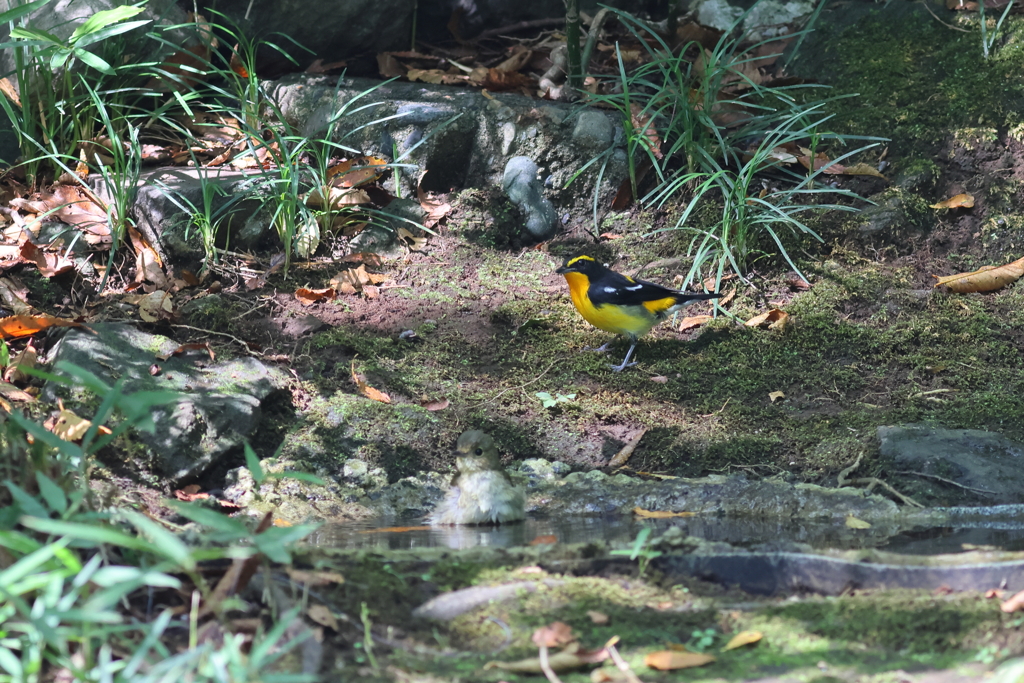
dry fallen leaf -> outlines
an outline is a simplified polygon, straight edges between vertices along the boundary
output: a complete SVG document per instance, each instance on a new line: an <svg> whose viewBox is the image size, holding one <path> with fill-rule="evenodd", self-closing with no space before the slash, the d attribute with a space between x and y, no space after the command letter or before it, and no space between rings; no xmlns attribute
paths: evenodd
<svg viewBox="0 0 1024 683"><path fill-rule="evenodd" d="M644 664L650 668L661 670L671 670L703 666L717 660L713 655L689 652L671 651L666 650L646 654Z"/></svg>
<svg viewBox="0 0 1024 683"><path fill-rule="evenodd" d="M974 197L966 193L961 193L932 205L929 208L938 209L969 208L974 207Z"/></svg>
<svg viewBox="0 0 1024 683"><path fill-rule="evenodd" d="M1001 604L1000 609L1006 613L1011 613L1024 608L1024 591L1022 591L1017 593Z"/></svg>
<svg viewBox="0 0 1024 683"><path fill-rule="evenodd" d="M639 507L633 507L632 512L636 515L643 518L660 519L669 518L688 517L695 516L697 513L684 511L677 512L671 511L663 511L649 510Z"/></svg>
<svg viewBox="0 0 1024 683"><path fill-rule="evenodd" d="M560 647L576 641L576 637L572 632L571 627L563 622L555 622L539 628L535 630L531 638L532 642L537 646L556 647Z"/></svg>
<svg viewBox="0 0 1024 683"><path fill-rule="evenodd" d="M778 400L785 398L784 392L780 391L774 391L770 392L768 396L771 403L774 403Z"/></svg>
<svg viewBox="0 0 1024 683"><path fill-rule="evenodd" d="M0 396L12 401L25 402L34 402L36 397L10 384L4 382L0 382ZM10 413L10 407L8 403L4 408ZM6 404L6 400L2 403Z"/></svg>
<svg viewBox="0 0 1024 683"><path fill-rule="evenodd" d="M302 306L308 306L325 301L329 301L335 297L336 293L334 287L319 289L298 288L295 292L295 298Z"/></svg>
<svg viewBox="0 0 1024 683"><path fill-rule="evenodd" d="M758 642L762 639L763 635L760 631L742 631L731 638L727 644L722 649L723 652L735 649Z"/></svg>
<svg viewBox="0 0 1024 683"><path fill-rule="evenodd" d="M0 319L0 338L15 338L32 335L53 326L64 327L82 327L81 323L70 320L58 318L44 314L36 316L24 315L16 315Z"/></svg>
<svg viewBox="0 0 1024 683"><path fill-rule="evenodd" d="M110 246L111 238L106 207L96 202L94 197L79 185L55 184L47 191L37 193L30 199L14 199L9 202L12 207L39 214L48 213L63 222L76 227L83 232L83 236L87 243L102 250Z"/></svg>
<svg viewBox="0 0 1024 683"><path fill-rule="evenodd" d="M963 273L942 277L933 275L937 281L933 287L947 286L953 291L959 293L982 292L995 290L1015 281L1024 275L1024 257L1016 261L999 267L987 266L969 273Z"/></svg>
<svg viewBox="0 0 1024 683"><path fill-rule="evenodd" d="M366 382L355 370L354 358L351 367L351 376L354 383L355 383L360 394L372 400L384 403L392 403L389 395L370 386Z"/></svg>
<svg viewBox="0 0 1024 683"><path fill-rule="evenodd" d="M139 315L145 322L155 322L159 320L171 320L174 316L173 298L171 294L162 290L157 290L142 297L138 302Z"/></svg>
<svg viewBox="0 0 1024 683"><path fill-rule="evenodd" d="M767 324L768 329L783 329L788 321L788 313L776 308L756 316L745 322L745 326L752 327L758 327Z"/></svg>
<svg viewBox="0 0 1024 683"><path fill-rule="evenodd" d="M699 327L713 320L713 316L709 315L699 315L695 316L691 316L683 318L678 329L680 332L685 331Z"/></svg>
<svg viewBox="0 0 1024 683"><path fill-rule="evenodd" d="M409 230L401 226L398 231L399 240L403 242L411 251L421 251L427 242L427 237L417 237Z"/></svg>
<svg viewBox="0 0 1024 683"><path fill-rule="evenodd" d="M73 442L80 440L92 426L92 422L78 416L72 411L66 409L62 409L53 424L44 424L49 430L60 438L66 441ZM111 433L110 429L101 425L98 432L107 435Z"/></svg>
<svg viewBox="0 0 1024 683"><path fill-rule="evenodd" d="M134 281L139 282L147 281L162 289L168 288L168 278L164 272L162 260L159 254L136 228L129 226L128 231L129 237L136 254L136 271Z"/></svg>
<svg viewBox="0 0 1024 683"><path fill-rule="evenodd" d="M28 376L25 371L35 367L38 355L37 350L30 341L25 347L10 360L10 364L3 370L3 381L13 384L22 384L28 381Z"/></svg>
<svg viewBox="0 0 1024 683"><path fill-rule="evenodd" d="M609 621L609 617L605 614L601 612L594 610L588 610L586 613L592 622L593 623L599 625L607 624Z"/></svg>
<svg viewBox="0 0 1024 683"><path fill-rule="evenodd" d="M845 526L852 529L866 529L871 528L871 524L858 518L852 514L848 514L845 519Z"/></svg>
<svg viewBox="0 0 1024 683"><path fill-rule="evenodd" d="M336 631L340 630L337 620L329 608L320 604L312 604L307 610L307 615L310 619L319 624L330 628Z"/></svg>
<svg viewBox="0 0 1024 683"><path fill-rule="evenodd" d="M74 263L70 260L58 253L46 253L31 241L26 241L21 245L20 252L21 258L25 261L34 263L42 277L51 278L66 272L74 270Z"/></svg>

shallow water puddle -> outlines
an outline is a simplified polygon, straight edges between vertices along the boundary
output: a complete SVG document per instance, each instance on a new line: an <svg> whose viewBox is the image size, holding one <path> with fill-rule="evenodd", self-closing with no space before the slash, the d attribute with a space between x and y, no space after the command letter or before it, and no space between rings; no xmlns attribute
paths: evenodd
<svg viewBox="0 0 1024 683"><path fill-rule="evenodd" d="M1024 517L1013 514L994 514L961 521L954 526L935 526L919 525L889 533L847 529L841 521L801 522L758 519L703 518L653 520L624 516L532 517L521 523L496 526L459 526L437 527L421 526L419 520L383 519L327 524L308 539L311 544L345 549L402 550L425 548L465 549L479 547L507 548L543 544L570 544L600 542L621 546L632 542L643 527L651 527L656 535L677 526L683 535L710 541L727 543L738 548L791 549L793 544L800 544L823 550L853 550L869 548L913 555L933 555L979 550L1024 551Z"/></svg>

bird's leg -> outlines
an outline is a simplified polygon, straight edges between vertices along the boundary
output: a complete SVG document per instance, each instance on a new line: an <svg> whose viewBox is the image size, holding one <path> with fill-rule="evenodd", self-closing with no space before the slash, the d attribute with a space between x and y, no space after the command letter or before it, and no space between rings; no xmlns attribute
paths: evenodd
<svg viewBox="0 0 1024 683"><path fill-rule="evenodd" d="M634 366L638 362L629 363L629 360L632 355L637 343L636 341L633 341L622 363L617 366L612 364L612 370L615 372L619 372L628 367Z"/></svg>
<svg viewBox="0 0 1024 683"><path fill-rule="evenodd" d="M583 349L584 351L603 352L609 352L611 345L614 340L605 343L599 347L586 347Z"/></svg>

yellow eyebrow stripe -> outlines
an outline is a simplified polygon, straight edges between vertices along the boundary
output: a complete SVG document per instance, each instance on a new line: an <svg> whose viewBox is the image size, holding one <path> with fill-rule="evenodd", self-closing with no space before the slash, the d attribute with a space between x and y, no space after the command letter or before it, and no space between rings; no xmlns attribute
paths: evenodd
<svg viewBox="0 0 1024 683"><path fill-rule="evenodd" d="M592 257L586 255L582 255L569 260L566 264L566 266L571 266L581 261L585 260L590 261L595 261Z"/></svg>

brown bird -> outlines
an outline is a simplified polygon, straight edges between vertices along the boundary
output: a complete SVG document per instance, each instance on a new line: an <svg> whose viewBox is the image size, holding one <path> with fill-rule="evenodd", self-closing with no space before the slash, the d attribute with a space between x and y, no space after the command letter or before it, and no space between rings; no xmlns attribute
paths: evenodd
<svg viewBox="0 0 1024 683"><path fill-rule="evenodd" d="M462 434L457 442L455 452L458 473L444 499L426 518L430 525L473 524L498 524L519 521L525 518L525 492L522 487L514 485L511 478L501 465L495 443L491 437L479 430L471 430Z"/></svg>

